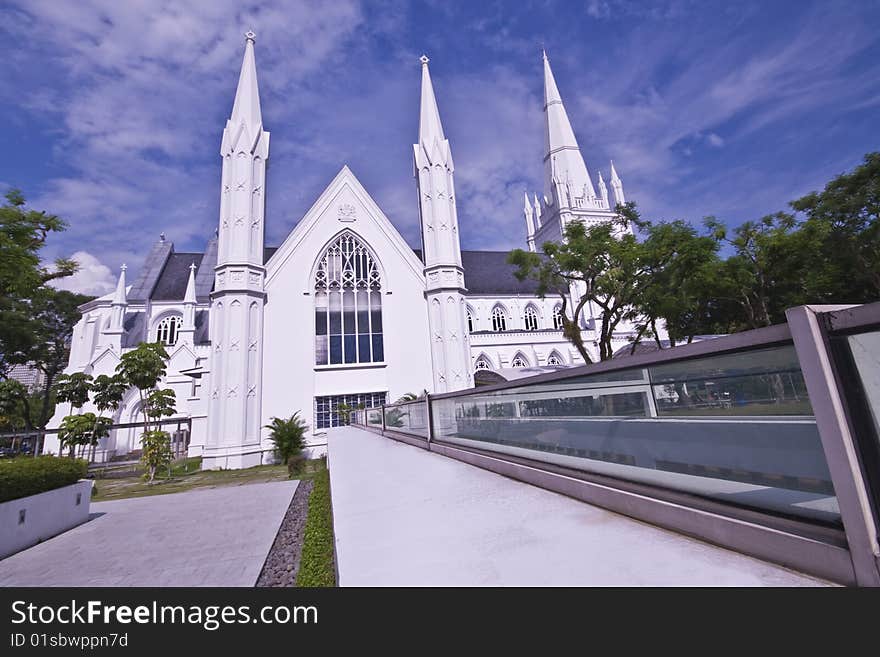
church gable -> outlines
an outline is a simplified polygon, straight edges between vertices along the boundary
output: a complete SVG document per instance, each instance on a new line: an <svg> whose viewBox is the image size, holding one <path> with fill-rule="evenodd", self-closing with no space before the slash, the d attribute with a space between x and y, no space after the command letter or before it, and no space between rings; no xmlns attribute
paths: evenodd
<svg viewBox="0 0 880 657"><path fill-rule="evenodd" d="M308 292L309 284L303 277L313 273L315 263L321 252L341 233L350 232L357 236L373 251L384 269L392 259L397 262L398 276L402 272L414 280L423 281L423 264L348 167L344 166L277 250L266 261L266 286L269 291L281 271L293 265L305 287L304 292ZM393 287L395 275L388 282L389 287Z"/></svg>

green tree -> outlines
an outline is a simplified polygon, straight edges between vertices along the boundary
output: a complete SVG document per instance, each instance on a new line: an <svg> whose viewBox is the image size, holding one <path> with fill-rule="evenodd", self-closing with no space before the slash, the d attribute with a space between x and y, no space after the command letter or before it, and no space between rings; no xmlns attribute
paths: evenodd
<svg viewBox="0 0 880 657"><path fill-rule="evenodd" d="M78 373L64 374L58 377L55 387L55 394L58 402L71 404L72 409L81 409L84 404L88 402L93 380L90 374ZM73 459L77 442L70 442L78 439L84 433L73 431L73 428L79 428L78 421L69 418L81 417L78 413L64 417L59 435L59 456L63 450L64 446L68 446L70 450L69 456Z"/></svg>
<svg viewBox="0 0 880 657"><path fill-rule="evenodd" d="M59 429L59 440L65 445L70 447L72 456L76 447L80 447L80 456L82 456L87 446L95 447L101 439L107 437L112 423L112 418L97 416L93 413L89 412L81 414L65 416Z"/></svg>
<svg viewBox="0 0 880 657"><path fill-rule="evenodd" d="M116 375L122 381L136 388L139 394L142 414L144 419L144 432L142 436L142 462L147 470L145 477L153 484L157 469L168 465L172 457L169 434L161 430L161 418L175 414L175 395L172 389L159 389L158 385L166 373L168 354L161 343L141 343L134 349L123 354L116 368Z"/></svg>
<svg viewBox="0 0 880 657"><path fill-rule="evenodd" d="M23 299L31 298L36 290L51 280L71 275L77 270L77 263L68 259L56 259L54 270L41 266L40 253L50 233L65 231L67 224L57 216L26 208L26 201L20 190L12 189L5 194L6 203L0 207L0 297Z"/></svg>
<svg viewBox="0 0 880 657"><path fill-rule="evenodd" d="M102 374L95 378L92 384L92 402L100 414L107 412L115 413L121 403L128 386L119 375L109 376ZM91 461L94 461L94 444L91 456Z"/></svg>
<svg viewBox="0 0 880 657"><path fill-rule="evenodd" d="M517 266L516 277L520 280L532 279L535 283L538 296L554 295L560 297L563 335L569 340L586 362L593 362L581 335L580 317L588 303L594 304L600 312L599 326L597 331L600 360L608 360L613 356L612 336L620 322L632 315L638 290L649 277L644 247L629 230L640 225L633 204L617 208L621 213L609 222L588 227L577 221L566 226L562 243L546 242L542 245L542 254L516 249L508 256L508 262ZM568 306L570 294L574 307L569 311Z"/></svg>
<svg viewBox="0 0 880 657"><path fill-rule="evenodd" d="M811 261L803 280L806 295L812 303L823 302L863 303L880 299L880 152L865 154L863 163L850 172L842 174L829 181L821 192L813 192L791 203L792 208L806 217L799 228L814 249L809 255Z"/></svg>
<svg viewBox="0 0 880 657"><path fill-rule="evenodd" d="M658 324L666 327L670 348L679 343L690 343L696 335L714 332L713 314L716 304L712 297L720 261L717 254L719 247L718 241L711 236L700 236L694 227L682 220L655 223L641 222L645 238L642 244L644 279L636 290L631 312L627 318L635 324L637 333L632 346L633 351L643 337L653 337L658 347L663 349ZM635 214L635 207L627 210Z"/></svg>
<svg viewBox="0 0 880 657"><path fill-rule="evenodd" d="M300 412L298 411L288 418L273 417L269 424L264 426L270 431L270 437L280 458L282 463L286 464L291 474L295 471L296 461L305 446L305 435L309 428L305 421L300 417Z"/></svg>

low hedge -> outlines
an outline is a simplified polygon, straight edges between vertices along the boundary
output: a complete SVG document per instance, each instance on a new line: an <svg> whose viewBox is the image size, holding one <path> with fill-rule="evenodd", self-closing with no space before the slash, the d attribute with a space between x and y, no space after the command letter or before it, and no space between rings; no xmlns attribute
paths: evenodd
<svg viewBox="0 0 880 657"><path fill-rule="evenodd" d="M0 460L0 503L45 492L75 483L86 476L88 465L86 461L79 459L61 458L53 456L42 456L37 458L27 457Z"/></svg>

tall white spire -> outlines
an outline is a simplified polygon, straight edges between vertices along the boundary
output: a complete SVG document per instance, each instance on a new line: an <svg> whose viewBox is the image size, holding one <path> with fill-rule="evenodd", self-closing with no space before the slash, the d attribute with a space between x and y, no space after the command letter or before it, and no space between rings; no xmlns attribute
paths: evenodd
<svg viewBox="0 0 880 657"><path fill-rule="evenodd" d="M197 300L195 289L195 277L196 267L195 263L191 263L189 275L183 303L184 309L182 323L179 333L181 338L181 342L192 345L194 344L195 324L195 312Z"/></svg>
<svg viewBox="0 0 880 657"><path fill-rule="evenodd" d="M600 169L598 172L598 182L599 196L607 205L608 201L608 191Z"/></svg>
<svg viewBox="0 0 880 657"><path fill-rule="evenodd" d="M454 168L449 141L445 138L428 67L428 58L423 55L420 59L422 65L420 114L418 143L414 145L414 172L418 187L425 280L431 343L434 392L445 392L471 387L473 382L469 338L467 330L464 271L462 267L454 184Z"/></svg>
<svg viewBox="0 0 880 657"><path fill-rule="evenodd" d="M534 213L532 205L527 192L524 192L524 213L527 230L527 242L529 250L534 252L535 250L534 236L535 232Z"/></svg>
<svg viewBox="0 0 880 657"><path fill-rule="evenodd" d="M245 51L237 89L230 121L236 125L242 122L251 130L262 125L261 110L258 87L254 52L255 34L250 30L246 35Z"/></svg>
<svg viewBox="0 0 880 657"><path fill-rule="evenodd" d="M124 320L127 307L126 274L125 273L127 268L124 263L120 268L120 273L117 284L111 304L111 313L110 320L106 328L103 332L107 339L108 346L114 347L118 353L121 349L122 337L125 331L124 326Z"/></svg>
<svg viewBox="0 0 880 657"><path fill-rule="evenodd" d="M615 201L615 205L622 205L626 203L622 181L618 175L612 159L610 164L611 174L610 181Z"/></svg>
<svg viewBox="0 0 880 657"><path fill-rule="evenodd" d="M558 207L580 207L583 203L577 199L595 198L595 192L577 141L559 92L546 52L543 52L544 76L545 150L544 158L545 168L545 196Z"/></svg>
<svg viewBox="0 0 880 657"><path fill-rule="evenodd" d="M534 200L535 222L537 228L541 228L542 224L541 215L541 204L537 194L534 194Z"/></svg>
<svg viewBox="0 0 880 657"><path fill-rule="evenodd" d="M421 144L433 145L435 141L444 142L445 138L428 66L429 58L424 55L420 58L422 69L419 132L419 140Z"/></svg>
<svg viewBox="0 0 880 657"><path fill-rule="evenodd" d="M262 356L265 269L263 265L266 161L269 155L269 133L263 131L254 52L255 34L247 32L244 57L232 112L224 130L220 153L222 158L221 193L217 264L214 270L214 288L211 294L210 329L211 351L207 433L202 465L203 469L222 467L247 467L261 464L264 449L261 442ZM194 313L195 303L185 303L187 310ZM189 282L195 291L194 275L191 270Z"/></svg>
<svg viewBox="0 0 880 657"><path fill-rule="evenodd" d="M120 272L112 303L113 306L123 306L127 305L126 290L126 277L125 273L127 269L126 265L122 264L120 268Z"/></svg>

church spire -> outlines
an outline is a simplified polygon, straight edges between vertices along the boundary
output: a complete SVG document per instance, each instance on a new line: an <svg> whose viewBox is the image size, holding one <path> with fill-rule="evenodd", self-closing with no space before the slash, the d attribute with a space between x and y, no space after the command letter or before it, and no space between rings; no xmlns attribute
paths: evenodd
<svg viewBox="0 0 880 657"><path fill-rule="evenodd" d="M527 243L530 251L535 251L534 234L535 234L534 211L527 192L524 192L524 213L527 230Z"/></svg>
<svg viewBox="0 0 880 657"><path fill-rule="evenodd" d="M209 338L211 345L207 428L202 465L203 469L252 466L262 463L261 438L262 356L265 291L264 245L266 172L270 134L263 129L254 54L255 34L247 32L244 57L232 112L223 132L220 153L222 159L220 211L214 284L211 299ZM195 303L185 303L187 336L192 335ZM191 269L190 282L195 293L194 275Z"/></svg>
<svg viewBox="0 0 880 657"><path fill-rule="evenodd" d="M113 306L127 306L126 289L126 278L125 274L127 267L124 263L120 268L120 272L112 303Z"/></svg>
<svg viewBox="0 0 880 657"><path fill-rule="evenodd" d="M255 57L254 53L255 35L253 31L248 31L245 36L246 38L245 51L237 89L230 121L236 126L243 121L253 135L255 128L262 125L261 110L257 79Z"/></svg>
<svg viewBox="0 0 880 657"><path fill-rule="evenodd" d="M612 159L610 164L611 176L610 181L615 201L615 205L623 205L626 203L622 181L618 175Z"/></svg>
<svg viewBox="0 0 880 657"><path fill-rule="evenodd" d="M422 66L421 95L420 108L419 135L419 141L429 149L436 141L443 142L445 138L428 66L429 58L423 54L420 59Z"/></svg>
<svg viewBox="0 0 880 657"><path fill-rule="evenodd" d="M560 95L546 52L543 52L544 78L545 148L545 197L559 207L581 207L584 198L595 198L595 191Z"/></svg>
<svg viewBox="0 0 880 657"><path fill-rule="evenodd" d="M428 305L434 392L445 392L471 387L473 383L466 312L464 271L462 265L454 184L454 169L449 142L444 135L428 67L428 58L423 55L420 59L422 67L419 132L418 143L414 144L414 169L419 195L419 205L425 281L425 298Z"/></svg>
<svg viewBox="0 0 880 657"><path fill-rule="evenodd" d="M195 310L197 299L195 289L195 273L197 268L195 263L191 263L189 268L190 272L183 302L184 309L182 323L180 333L183 343L194 344L195 324Z"/></svg>
<svg viewBox="0 0 880 657"><path fill-rule="evenodd" d="M120 273L117 284L111 304L111 311L110 320L103 334L108 336L108 346L113 346L118 352L121 348L122 337L125 331L124 326L124 321L127 307L126 272L127 267L124 263L120 268Z"/></svg>

